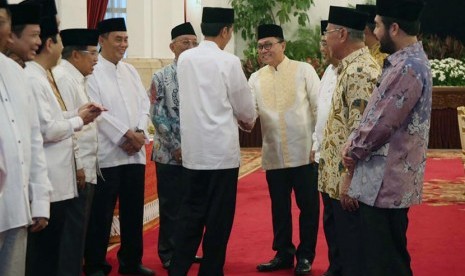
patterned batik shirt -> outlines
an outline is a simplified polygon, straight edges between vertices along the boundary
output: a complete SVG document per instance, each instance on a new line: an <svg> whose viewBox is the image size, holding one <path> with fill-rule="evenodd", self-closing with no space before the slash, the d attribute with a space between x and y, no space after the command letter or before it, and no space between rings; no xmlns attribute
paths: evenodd
<svg viewBox="0 0 465 276"><path fill-rule="evenodd" d="M383 67L383 64L385 59L388 55L380 51L380 44L381 43L377 42L369 48L370 53L380 67Z"/></svg>
<svg viewBox="0 0 465 276"><path fill-rule="evenodd" d="M150 91L150 96L152 115L151 113L152 122L155 127L155 131L152 156L153 161L165 164L180 165L174 158L174 152L181 148L180 126L179 113L179 104L178 85L176 69L176 62L166 66L155 73L152 79Z"/></svg>
<svg viewBox="0 0 465 276"><path fill-rule="evenodd" d="M319 164L319 175L318 186L320 191L326 193L332 198L339 199L339 187L343 180L344 167L342 163L341 152L343 145L347 142L349 135L358 125L371 94L376 84L381 71L379 66L370 54L367 47L355 51L343 59L338 66L338 76L336 88L333 95L329 116L325 127L323 141L321 147L321 153Z"/></svg>
<svg viewBox="0 0 465 276"><path fill-rule="evenodd" d="M349 153L357 162L349 193L349 195L368 205L383 208L405 208L421 202L423 182L430 124L432 97L432 81L430 65L421 43L417 42L389 56L386 60L380 80L367 107L359 127L351 136L352 140Z"/></svg>

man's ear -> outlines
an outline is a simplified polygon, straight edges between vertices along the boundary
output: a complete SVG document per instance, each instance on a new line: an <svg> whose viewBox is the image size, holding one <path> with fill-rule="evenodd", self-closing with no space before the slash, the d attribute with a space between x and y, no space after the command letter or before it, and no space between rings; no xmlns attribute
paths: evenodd
<svg viewBox="0 0 465 276"><path fill-rule="evenodd" d="M49 37L49 38L46 39L45 44L45 48L49 53L51 50L51 48L54 43L52 40L53 39Z"/></svg>
<svg viewBox="0 0 465 276"><path fill-rule="evenodd" d="M175 42L174 41L170 43L169 46L170 50L174 53L174 44Z"/></svg>
<svg viewBox="0 0 465 276"><path fill-rule="evenodd" d="M399 31L400 31L400 27L399 27L398 23L394 22L394 24L393 22L389 28L389 31L392 36L394 36L398 35Z"/></svg>
<svg viewBox="0 0 465 276"><path fill-rule="evenodd" d="M223 38L227 38L229 30L230 29L226 26L224 27L223 27L221 31L221 35Z"/></svg>
<svg viewBox="0 0 465 276"><path fill-rule="evenodd" d="M71 54L72 59L75 60L80 58L79 51L75 50L73 50Z"/></svg>
<svg viewBox="0 0 465 276"><path fill-rule="evenodd" d="M341 42L344 42L348 40L349 33L346 28L342 28L340 32L339 33Z"/></svg>
<svg viewBox="0 0 465 276"><path fill-rule="evenodd" d="M283 41L281 44L283 48L283 51L285 51L287 43L286 45L286 41Z"/></svg>
<svg viewBox="0 0 465 276"><path fill-rule="evenodd" d="M98 39L98 42L100 46L103 44L104 38L101 34Z"/></svg>

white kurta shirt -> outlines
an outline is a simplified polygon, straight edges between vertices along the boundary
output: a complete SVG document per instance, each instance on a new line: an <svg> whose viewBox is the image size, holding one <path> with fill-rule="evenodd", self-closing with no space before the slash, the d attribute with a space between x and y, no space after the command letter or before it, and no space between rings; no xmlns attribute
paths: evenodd
<svg viewBox="0 0 465 276"><path fill-rule="evenodd" d="M134 130L141 129L147 134L147 128L149 117L150 104L148 96L143 86L139 75L134 67L127 63L120 61L116 65L105 59L101 54L97 64L94 68L94 72L87 80L88 87L87 91L92 101L100 104L108 109L97 119L98 139L98 163L100 168L105 168L131 164L146 164L146 158L145 147L142 147L141 151L132 156L128 156L119 146L125 141L124 135L130 129Z"/></svg>
<svg viewBox="0 0 465 276"><path fill-rule="evenodd" d="M38 117L37 109L30 84L24 71L18 64L0 53L0 125L2 129L0 135L3 145L2 155L5 159L7 172L4 184L3 195L0 199L0 232L10 229L29 225L32 221L32 217L49 217L50 196L52 188L47 175L47 167Z"/></svg>
<svg viewBox="0 0 465 276"><path fill-rule="evenodd" d="M77 110L71 111L63 112L47 78L47 73L43 67L36 62L32 61L26 63L26 71L33 88L33 92L37 104L41 131L44 142L44 147L48 168L48 175L53 187L51 202L61 201L75 197L78 195L76 183L76 174L75 170L74 149L72 137L73 133L81 129L83 125L82 119L77 116Z"/></svg>
<svg viewBox="0 0 465 276"><path fill-rule="evenodd" d="M3 142L0 135L0 199L3 193L3 188L5 184L6 172L6 164L4 151L3 146Z"/></svg>
<svg viewBox="0 0 465 276"><path fill-rule="evenodd" d="M183 162L183 166L190 169L203 170L211 170L237 168L240 163L240 148L239 144L237 120L252 123L256 116L254 101L243 72L239 58L220 49L215 42L207 41L202 41L198 47L183 52L178 61L178 75L180 102L180 111L181 143Z"/></svg>
<svg viewBox="0 0 465 276"><path fill-rule="evenodd" d="M265 170L278 169L296 167L309 164L312 145L312 135L315 128L317 112L318 91L320 82L318 75L310 64L291 60L286 57L278 66L277 70L272 66L266 66L251 75L249 82L252 91L256 98L262 133L262 165Z"/></svg>
<svg viewBox="0 0 465 276"><path fill-rule="evenodd" d="M337 68L330 64L326 69L322 78L319 91L318 101L318 105L317 120L315 128L313 149L315 150L315 161L319 162L321 146L322 140L323 142L324 129L330 112L332 96L337 84Z"/></svg>
<svg viewBox="0 0 465 276"><path fill-rule="evenodd" d="M58 88L61 94L67 108L73 110L77 109L83 105L90 102L86 89L86 80L79 70L68 61L63 59L59 65L52 70ZM78 148L78 151L75 152L76 163L79 164L78 169L83 168L85 172L86 182L94 184L97 184L97 127L95 121L84 126L81 131L75 132L74 136L75 136Z"/></svg>

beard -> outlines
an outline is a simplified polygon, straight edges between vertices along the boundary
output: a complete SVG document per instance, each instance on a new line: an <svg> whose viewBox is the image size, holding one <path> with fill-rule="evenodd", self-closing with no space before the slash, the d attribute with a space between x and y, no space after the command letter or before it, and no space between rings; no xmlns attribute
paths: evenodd
<svg viewBox="0 0 465 276"><path fill-rule="evenodd" d="M396 50L395 45L392 39L388 33L386 33L379 39L380 45L380 51L387 54L391 55L392 54L397 51Z"/></svg>

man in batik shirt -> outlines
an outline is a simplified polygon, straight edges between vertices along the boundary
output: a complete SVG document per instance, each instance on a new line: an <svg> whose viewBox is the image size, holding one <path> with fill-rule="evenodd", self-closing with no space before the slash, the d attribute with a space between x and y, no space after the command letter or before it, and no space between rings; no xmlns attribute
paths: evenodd
<svg viewBox="0 0 465 276"><path fill-rule="evenodd" d="M327 44L325 35L324 35L328 22L327 20L321 20L321 30L320 51L324 60L328 65L321 79L318 96L317 119L313 136L314 143L312 147L315 154L315 161L317 167L320 158L321 144L323 140L325 128L331 106L333 93L337 83L337 68L339 61L330 54ZM329 265L327 271L321 276L332 276L341 275L341 267L339 253L336 242L336 236L334 224L334 213L330 198L327 193L322 192L321 196L323 203L324 209L322 221L328 248L328 257Z"/></svg>
<svg viewBox="0 0 465 276"><path fill-rule="evenodd" d="M374 19L376 15L376 5L367 5L357 4L356 9L366 13L369 15L364 32L365 36L365 43L369 50L372 56L381 67L383 66L384 60L387 56L387 54L380 51L380 44L374 33L375 25Z"/></svg>
<svg viewBox="0 0 465 276"><path fill-rule="evenodd" d="M151 116L155 129L152 158L156 165L157 189L159 201L160 221L160 227L158 243L158 254L164 268L169 267L174 248L173 237L175 231L177 216L182 198L186 192L185 185L181 184L182 166L181 141L180 133L179 110L179 98L178 94L179 88L177 78L177 60L182 52L193 47L197 46L197 38L194 30L191 24L187 22L174 27L171 32L172 41L169 47L176 56L173 63L164 67L154 74L150 90L150 95L152 107L152 112Z"/></svg>
<svg viewBox="0 0 465 276"><path fill-rule="evenodd" d="M421 203L430 122L432 98L432 80L429 62L421 44L416 37L420 29L419 16L423 7L423 2L400 0L396 1L386 0L378 0L375 33L381 43L381 50L390 54L386 60L380 80L368 104L359 126L353 133L343 154L352 158L357 163L348 195L359 200L360 206L361 228L364 264L363 275L375 275L379 276L390 275L412 275L406 237L409 206ZM350 172L354 166L349 166Z"/></svg>
<svg viewBox="0 0 465 276"><path fill-rule="evenodd" d="M364 36L363 32L366 23L367 15L354 9L331 6L326 31L326 41L332 56L340 61L337 70L338 77L323 138L319 167L319 179L318 183L320 191L330 196L334 214L334 226L336 233L336 243L340 253L343 275L353 275L360 276L360 257L358 229L358 212L354 209L350 210L344 210L341 204L343 200L354 201L345 194L340 192L344 178L344 167L342 163L341 151L350 134L358 125L361 117L380 73L380 68L369 52L364 43Z"/></svg>

